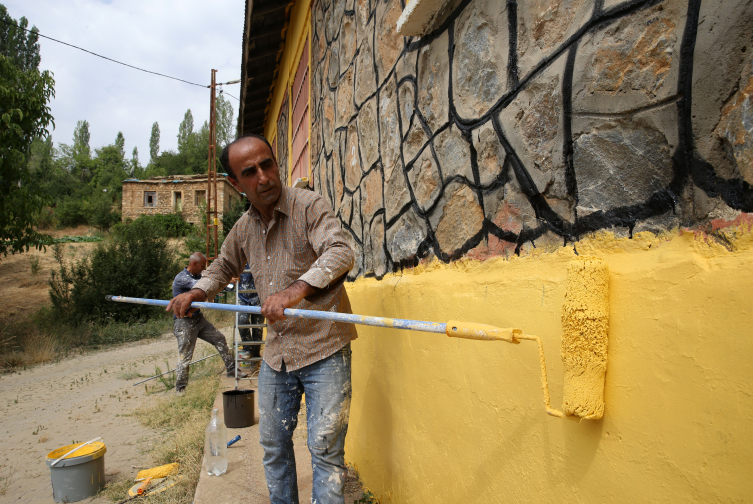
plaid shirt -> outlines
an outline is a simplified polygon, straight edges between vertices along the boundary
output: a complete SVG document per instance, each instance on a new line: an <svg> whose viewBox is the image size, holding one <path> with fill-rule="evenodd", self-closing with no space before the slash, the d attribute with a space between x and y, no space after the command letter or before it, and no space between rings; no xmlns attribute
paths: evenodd
<svg viewBox="0 0 753 504"><path fill-rule="evenodd" d="M353 266L354 254L346 240L331 208L320 195L312 191L284 186L268 228L263 222L257 210L252 206L238 221L225 239L220 255L203 274L202 278L194 287L203 290L210 300L232 278L240 275L247 262L251 271L262 303L271 295L285 289L297 280L301 280L322 291L300 302L295 308L314 310L352 313L350 304L344 285L345 275ZM332 355L358 336L353 325L329 321L289 318L269 325L263 360L279 373L284 360L286 370L291 371L307 366Z"/></svg>

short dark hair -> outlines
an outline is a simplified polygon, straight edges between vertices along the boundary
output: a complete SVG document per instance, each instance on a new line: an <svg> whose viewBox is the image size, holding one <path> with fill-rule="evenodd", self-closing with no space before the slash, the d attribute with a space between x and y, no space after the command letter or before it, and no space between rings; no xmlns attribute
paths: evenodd
<svg viewBox="0 0 753 504"><path fill-rule="evenodd" d="M235 144L245 139L255 138L264 142L268 147L273 158L276 162L276 157L271 145L265 137L261 135L248 133L239 137L224 147L220 155L220 162L227 175L237 181L237 178L233 172L229 162L229 149Z"/></svg>

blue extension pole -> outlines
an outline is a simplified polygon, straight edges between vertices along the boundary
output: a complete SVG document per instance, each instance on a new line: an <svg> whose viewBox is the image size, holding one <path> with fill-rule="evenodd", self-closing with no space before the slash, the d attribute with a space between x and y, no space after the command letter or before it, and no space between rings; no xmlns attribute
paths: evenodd
<svg viewBox="0 0 753 504"><path fill-rule="evenodd" d="M285 317L316 319L371 326L445 334L447 324L434 322L366 316L324 311L293 309L284 309ZM254 306L246 306L204 302L193 302L191 308L208 309L256 314L261 314L261 308ZM170 301L120 296L105 296L110 301L155 306L167 307Z"/></svg>

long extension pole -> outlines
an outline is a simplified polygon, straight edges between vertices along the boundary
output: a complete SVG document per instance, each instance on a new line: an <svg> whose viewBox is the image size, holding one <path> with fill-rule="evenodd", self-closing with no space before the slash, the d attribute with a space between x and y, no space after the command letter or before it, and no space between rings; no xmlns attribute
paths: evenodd
<svg viewBox="0 0 753 504"><path fill-rule="evenodd" d="M542 341L536 336L524 335L520 329L514 328L500 328L493 326L469 322L464 322L451 320L446 323L442 323L403 319L388 318L320 311L296 309L284 309L285 317L316 319L379 327L435 333L444 333L448 336L469 339L492 341L504 341L517 344L522 340L529 340L537 342L539 349L539 356L541 368L541 379L546 412L553 416L564 417L563 413L551 407ZM247 306L202 302L192 302L191 308L209 309L256 314L261 314L261 307ZM167 307L170 301L107 295L105 299L109 301Z"/></svg>

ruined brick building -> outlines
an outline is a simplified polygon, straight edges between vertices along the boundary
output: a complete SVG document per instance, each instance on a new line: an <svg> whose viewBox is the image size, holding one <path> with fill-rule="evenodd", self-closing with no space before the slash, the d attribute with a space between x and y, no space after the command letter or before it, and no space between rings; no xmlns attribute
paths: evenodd
<svg viewBox="0 0 753 504"><path fill-rule="evenodd" d="M152 177L146 180L128 179L123 182L122 219L135 219L141 215L169 214L175 212L180 212L186 221L195 224L201 224L200 206L206 206L207 175L174 175L162 177ZM231 209L234 203L244 197L227 181L225 173L217 177L218 218L221 220L223 213Z"/></svg>

